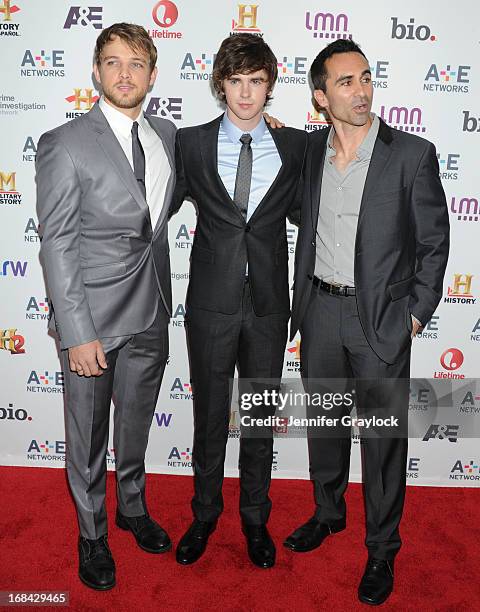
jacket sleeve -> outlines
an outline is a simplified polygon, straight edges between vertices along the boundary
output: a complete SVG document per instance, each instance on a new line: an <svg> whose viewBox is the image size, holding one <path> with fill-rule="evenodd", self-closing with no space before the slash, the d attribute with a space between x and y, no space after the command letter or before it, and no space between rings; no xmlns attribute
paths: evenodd
<svg viewBox="0 0 480 612"><path fill-rule="evenodd" d="M175 154L176 176L176 183L169 210L169 219L178 212L184 200L189 193L183 160L183 157L181 147L181 134L182 130L178 130L176 134Z"/></svg>
<svg viewBox="0 0 480 612"><path fill-rule="evenodd" d="M67 149L55 133L46 133L41 138L38 145L36 161L37 207L40 229L41 242L40 255L45 270L50 298L52 302L57 328L63 349L82 344L96 339L97 335L92 318L85 291L80 264L81 185L73 161Z"/></svg>
<svg viewBox="0 0 480 612"><path fill-rule="evenodd" d="M443 291L443 280L447 263L449 250L449 223L448 210L444 191L439 176L439 167L434 144L429 143L420 161L412 187L411 214L415 236L417 261L415 279L411 289L410 306L410 313L424 325L430 320L441 298Z"/></svg>

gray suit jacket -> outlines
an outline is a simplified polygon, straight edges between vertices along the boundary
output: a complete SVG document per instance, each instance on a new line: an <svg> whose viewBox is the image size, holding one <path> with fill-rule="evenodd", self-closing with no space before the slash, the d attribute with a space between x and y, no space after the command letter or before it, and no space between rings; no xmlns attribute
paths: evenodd
<svg viewBox="0 0 480 612"><path fill-rule="evenodd" d="M63 349L100 338L131 335L145 330L152 324L160 301L171 315L171 285L167 227L169 203L175 186L175 164L174 160L175 126L168 120L147 116L147 120L162 140L172 171L167 187L161 214L155 228L151 226L149 211L125 154L97 103L90 112L42 135L38 145L36 166L37 207L42 240L40 254L46 275L53 312L51 327L57 329Z"/></svg>

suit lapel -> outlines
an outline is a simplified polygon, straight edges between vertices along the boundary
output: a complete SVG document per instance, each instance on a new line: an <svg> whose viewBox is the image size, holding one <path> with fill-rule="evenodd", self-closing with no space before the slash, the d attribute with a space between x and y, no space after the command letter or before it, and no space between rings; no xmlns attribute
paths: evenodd
<svg viewBox="0 0 480 612"><path fill-rule="evenodd" d="M254 219L267 201L269 200L271 194L275 189L278 183L281 179L284 173L287 171L289 154L288 145L285 138L285 133L280 129L271 129L269 125L266 124L267 128L272 136L281 160L281 166L267 191L253 213L249 220L249 224Z"/></svg>
<svg viewBox="0 0 480 612"><path fill-rule="evenodd" d="M309 159L310 192L311 214L312 228L315 235L318 223L321 189L326 152L329 129L324 129L325 134L324 138L315 139L314 144L312 144Z"/></svg>
<svg viewBox="0 0 480 612"><path fill-rule="evenodd" d="M385 167L389 160L392 153L392 144L393 137L391 129L380 119L379 131L375 143L366 178L362 196L359 214L358 225L359 227L364 216L370 194L378 185L378 181L383 172Z"/></svg>
<svg viewBox="0 0 480 612"><path fill-rule="evenodd" d="M119 177L144 214L150 219L149 209L147 204L138 185L129 162L124 152L101 110L97 102L88 114L91 125L97 133L97 142L116 171Z"/></svg>
<svg viewBox="0 0 480 612"><path fill-rule="evenodd" d="M207 177L214 182L214 186L218 192L222 193L225 199L231 204L231 208L241 221L246 223L240 211L228 193L222 180L218 172L218 135L221 122L223 115L213 121L201 127L200 148L201 154L206 172Z"/></svg>

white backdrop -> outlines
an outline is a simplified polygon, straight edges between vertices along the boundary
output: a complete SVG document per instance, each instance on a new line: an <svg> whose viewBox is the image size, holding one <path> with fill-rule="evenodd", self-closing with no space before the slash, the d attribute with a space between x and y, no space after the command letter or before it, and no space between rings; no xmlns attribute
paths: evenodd
<svg viewBox="0 0 480 612"><path fill-rule="evenodd" d="M374 110L392 125L420 134L436 144L450 213L452 245L442 301L423 335L414 341L412 376L425 378L478 377L480 331L478 233L479 224L478 149L480 142L480 61L477 30L480 19L480 5L473 0L461 2L454 10L447 0L405 1L399 5L373 0L366 5L350 0L321 2L261 0L253 6L224 1L92 0L92 6L73 4L69 1L0 0L0 46L2 73L0 89L0 217L2 230L0 240L0 464L59 467L64 466L63 381L54 340L47 335L48 301L38 257L39 244L35 209L34 160L40 134L87 110L97 97L91 74L92 51L100 29L120 20L144 24L154 39L159 52L159 77L146 102L146 111L171 119L178 126L207 122L221 112L209 88L213 56L221 41L233 31L247 30L264 36L277 56L280 76L270 111L290 125L311 131L325 127L325 121L313 111L307 77L309 66L320 49L334 38L349 36L360 43L370 61L375 87ZM191 474L192 407L183 318L195 216L192 206L186 203L170 224L174 312L170 333L171 352L152 426L146 463L148 471ZM480 450L477 438L463 438L480 409L479 388L461 394L451 407L447 421L428 423L425 438L410 440L408 482L421 485L480 486ZM277 439L274 477L309 477L305 439ZM238 450L238 414L233 413L225 473L235 476ZM298 341L287 345L285 355L285 377L298 377ZM351 480L360 480L359 444L354 435ZM412 394L411 411L421 411L424 395L418 391ZM292 265L297 230L288 228ZM107 461L113 467L115 451L110 443Z"/></svg>

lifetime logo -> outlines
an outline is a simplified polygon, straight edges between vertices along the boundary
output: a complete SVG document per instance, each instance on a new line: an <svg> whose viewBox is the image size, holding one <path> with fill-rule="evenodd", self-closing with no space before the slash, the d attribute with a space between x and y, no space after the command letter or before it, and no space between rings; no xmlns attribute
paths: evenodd
<svg viewBox="0 0 480 612"><path fill-rule="evenodd" d="M420 25L416 26L414 17L409 18L408 24L402 24L397 17L391 17L392 25L392 30L391 35L392 39L403 40L411 40L424 41L429 40L433 42L437 40L437 37L431 33L430 27L426 25Z"/></svg>
<svg viewBox="0 0 480 612"><path fill-rule="evenodd" d="M102 23L102 15L103 7L99 6L91 6L87 7L75 6L71 6L68 13L64 24L63 29L69 29L73 26L81 25L82 27L91 26L95 29L100 30L103 28Z"/></svg>
<svg viewBox="0 0 480 612"><path fill-rule="evenodd" d="M232 32L235 33L243 32L252 33L260 33L261 31L257 24L258 12L258 5L250 4L251 5L243 4L238 4L238 21L232 20Z"/></svg>
<svg viewBox="0 0 480 612"><path fill-rule="evenodd" d="M80 88L73 88L74 94L65 98L66 101L70 103L75 102L74 111L80 111L84 110L86 111L90 110L95 102L99 99L99 95L93 95L93 89L89 88L82 89ZM82 109L82 104L84 106Z"/></svg>
<svg viewBox="0 0 480 612"><path fill-rule="evenodd" d="M182 33L167 30L172 27L177 21L178 17L178 10L176 5L170 0L161 0L155 4L152 11L152 18L156 25L162 29L160 30L148 30L148 33L152 39L172 39L182 39Z"/></svg>
<svg viewBox="0 0 480 612"><path fill-rule="evenodd" d="M453 372L459 369L462 365L464 361L464 355L460 349L451 347L445 350L440 357L440 363L442 367L447 372L434 372L434 378L449 379L464 379L466 375Z"/></svg>
<svg viewBox="0 0 480 612"><path fill-rule="evenodd" d="M352 35L348 31L348 16L342 13L335 15L333 13L321 12L315 13L314 15L308 10L305 15L305 26L307 30L312 31L314 38L337 39L351 39Z"/></svg>
<svg viewBox="0 0 480 612"><path fill-rule="evenodd" d="M479 198L471 197L465 197L459 198L455 196L452 196L450 205L450 209L453 214L456 215L458 221L478 222L480 218Z"/></svg>
<svg viewBox="0 0 480 612"><path fill-rule="evenodd" d="M4 277L13 275L15 277L25 277L26 273L28 262L24 261L17 261L7 260L3 262L0 271L0 276Z"/></svg>
<svg viewBox="0 0 480 612"><path fill-rule="evenodd" d="M451 425L435 424L431 424L424 435L423 440L427 442L432 439L437 439L441 440L448 439L450 442L455 443L457 442L459 429L460 425Z"/></svg>
<svg viewBox="0 0 480 612"><path fill-rule="evenodd" d="M0 350L4 350L9 351L12 355L21 354L25 354L24 343L25 345L25 340L23 336L17 333L17 328L12 328L8 329L0 329Z"/></svg>
<svg viewBox="0 0 480 612"><path fill-rule="evenodd" d="M422 112L420 108L416 107L410 109L406 107L393 106L388 109L384 104L380 108L380 115L383 120L393 127L402 131L422 133L426 131L426 127L422 125Z"/></svg>

